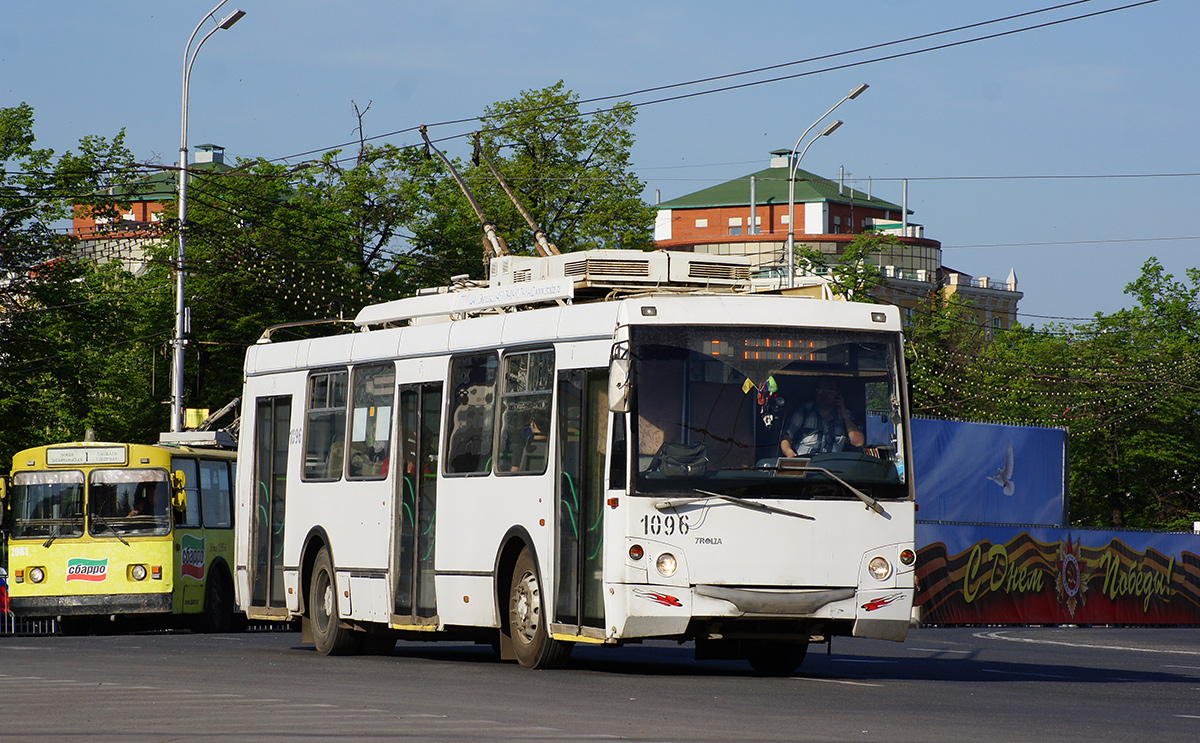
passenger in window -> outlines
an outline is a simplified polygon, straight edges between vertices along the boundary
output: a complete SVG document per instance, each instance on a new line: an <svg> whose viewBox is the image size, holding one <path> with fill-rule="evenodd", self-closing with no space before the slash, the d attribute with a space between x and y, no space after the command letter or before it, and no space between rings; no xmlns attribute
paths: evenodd
<svg viewBox="0 0 1200 743"><path fill-rule="evenodd" d="M546 468L546 461L548 453L548 436L549 424L547 411L542 410L534 412L531 417L527 431L527 439L520 455L518 464L513 466L511 471L518 472L544 472Z"/></svg>
<svg viewBox="0 0 1200 743"><path fill-rule="evenodd" d="M161 483L147 482L138 483L132 509L127 516L146 516L151 515L158 516L165 513L165 491Z"/></svg>
<svg viewBox="0 0 1200 743"><path fill-rule="evenodd" d="M805 456L818 453L843 451L848 444L855 447L862 447L866 438L853 419L845 404L837 379L832 377L817 377L814 398L811 402L803 403L795 410L783 432L780 445L783 455L787 457Z"/></svg>

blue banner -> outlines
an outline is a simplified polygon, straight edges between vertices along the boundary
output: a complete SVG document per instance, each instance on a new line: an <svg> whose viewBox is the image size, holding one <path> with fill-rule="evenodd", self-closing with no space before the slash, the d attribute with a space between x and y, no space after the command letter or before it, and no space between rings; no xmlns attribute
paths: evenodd
<svg viewBox="0 0 1200 743"><path fill-rule="evenodd" d="M1061 429L938 420L917 418L912 420L913 458L918 516L925 521L954 521L959 522L1059 526L1066 522L1066 430Z"/></svg>

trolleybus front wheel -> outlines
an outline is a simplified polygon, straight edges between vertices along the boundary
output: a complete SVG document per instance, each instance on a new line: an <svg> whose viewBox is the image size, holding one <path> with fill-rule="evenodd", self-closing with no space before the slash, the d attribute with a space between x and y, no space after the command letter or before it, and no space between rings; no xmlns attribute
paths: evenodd
<svg viewBox="0 0 1200 743"><path fill-rule="evenodd" d="M528 549L523 549L516 561L510 585L508 608L508 623L513 652L521 666L528 668L558 668L566 664L573 644L556 640L550 636L547 617L545 613L541 587L532 554Z"/></svg>
<svg viewBox="0 0 1200 743"><path fill-rule="evenodd" d="M358 650L360 639L354 631L340 624L338 617L338 601L335 578L328 549L323 547L318 553L314 562L307 605L314 643L318 652L324 655L344 655L351 654Z"/></svg>

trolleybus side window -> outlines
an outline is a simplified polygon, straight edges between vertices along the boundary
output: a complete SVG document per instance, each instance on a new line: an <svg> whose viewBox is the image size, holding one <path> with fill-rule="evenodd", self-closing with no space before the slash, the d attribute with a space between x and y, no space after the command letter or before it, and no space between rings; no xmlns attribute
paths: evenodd
<svg viewBox="0 0 1200 743"><path fill-rule="evenodd" d="M496 467L497 473L542 474L546 471L549 447L550 418L554 372L554 351L548 350L507 354L503 360L503 383L501 401L501 415L500 446Z"/></svg>
<svg viewBox="0 0 1200 743"><path fill-rule="evenodd" d="M172 470L183 471L185 478L186 508L182 515L177 516L179 526L186 527L201 527L201 483L197 470L197 463L195 459L182 457L172 458Z"/></svg>
<svg viewBox="0 0 1200 743"><path fill-rule="evenodd" d="M490 471L492 457L498 359L493 352L453 358L450 364L450 377L448 427L445 467L446 474L483 474Z"/></svg>
<svg viewBox="0 0 1200 743"><path fill-rule="evenodd" d="M347 477L354 479L381 479L387 476L387 459L391 450L390 439L395 379L395 367L389 364L356 367L353 372L351 415L350 450L347 467Z"/></svg>
<svg viewBox="0 0 1200 743"><path fill-rule="evenodd" d="M202 494L201 504L204 527L209 528L232 528L231 481L228 462L220 460L201 460L199 482Z"/></svg>
<svg viewBox="0 0 1200 743"><path fill-rule="evenodd" d="M312 374L309 379L305 433L305 449L304 480L337 480L341 478L343 469L345 440L347 389L347 371L340 370Z"/></svg>

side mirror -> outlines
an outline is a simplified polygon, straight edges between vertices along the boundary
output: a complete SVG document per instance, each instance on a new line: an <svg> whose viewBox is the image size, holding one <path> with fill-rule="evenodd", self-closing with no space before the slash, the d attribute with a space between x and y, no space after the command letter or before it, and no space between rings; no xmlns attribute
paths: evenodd
<svg viewBox="0 0 1200 743"><path fill-rule="evenodd" d="M187 503L186 484L186 473L182 470L176 470L171 477L172 493L172 506L175 510L182 511L186 510Z"/></svg>
<svg viewBox="0 0 1200 743"><path fill-rule="evenodd" d="M0 504L3 504L7 497L7 478L0 475Z"/></svg>
<svg viewBox="0 0 1200 743"><path fill-rule="evenodd" d="M608 399L610 411L617 413L628 413L630 408L629 391L630 359L626 358L616 358L611 361L608 385Z"/></svg>

